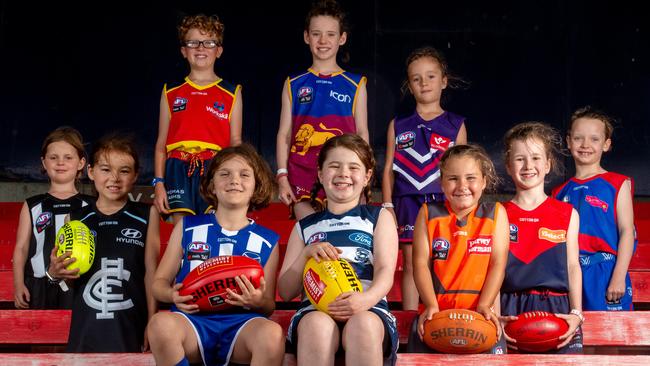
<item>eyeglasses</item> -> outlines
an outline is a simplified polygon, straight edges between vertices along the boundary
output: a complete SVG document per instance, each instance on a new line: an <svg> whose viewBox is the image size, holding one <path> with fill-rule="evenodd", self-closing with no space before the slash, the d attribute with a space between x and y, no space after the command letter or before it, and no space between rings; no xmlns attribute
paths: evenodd
<svg viewBox="0 0 650 366"><path fill-rule="evenodd" d="M220 46L220 43L214 40L206 40L202 41L196 40L187 40L183 42L183 45L188 48L198 48L202 45L203 47L207 49L211 49Z"/></svg>

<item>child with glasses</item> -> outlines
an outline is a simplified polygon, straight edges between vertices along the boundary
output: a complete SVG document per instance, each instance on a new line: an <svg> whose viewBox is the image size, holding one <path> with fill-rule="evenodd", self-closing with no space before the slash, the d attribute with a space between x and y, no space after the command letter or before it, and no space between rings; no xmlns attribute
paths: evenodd
<svg viewBox="0 0 650 366"><path fill-rule="evenodd" d="M199 194L200 179L212 158L223 148L241 143L242 113L241 86L229 83L216 75L214 68L216 60L223 54L223 38L224 26L217 16L208 16L201 14L185 17L178 26L178 31L182 54L189 64L190 72L182 81L165 83L160 102L159 131L155 148L154 169L154 203L159 212L173 215L174 222L178 222L183 215L204 213L209 207Z"/></svg>

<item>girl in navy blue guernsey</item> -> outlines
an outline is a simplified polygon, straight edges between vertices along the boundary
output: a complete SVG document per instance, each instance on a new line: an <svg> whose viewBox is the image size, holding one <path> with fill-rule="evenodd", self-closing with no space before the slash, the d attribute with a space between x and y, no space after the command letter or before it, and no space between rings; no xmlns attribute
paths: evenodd
<svg viewBox="0 0 650 366"><path fill-rule="evenodd" d="M435 48L423 47L411 52L406 62L408 79L404 86L414 97L416 104L415 111L409 116L393 119L388 125L386 156L382 184L383 205L395 214L398 226L400 247L403 256L402 295L402 305L404 310L416 310L418 305L418 293L413 279L412 248L414 226L420 208L424 203L444 200L444 195L441 188L439 162L444 152L455 144L465 144L467 140L464 117L444 110L441 106L442 91L448 87L454 87L459 78L450 74L447 63L442 55Z"/></svg>
<svg viewBox="0 0 650 366"><path fill-rule="evenodd" d="M371 180L375 163L372 152L368 144L358 135L345 134L328 140L323 147L318 160L318 181L314 190L325 188L327 206L325 210L308 216L298 222L291 234L279 279L279 294L286 302L302 294L302 274L307 260L312 257L316 260L335 260L341 257L351 263L363 285L363 292L347 292L340 295L329 305L329 314L316 310L303 293L303 300L290 325L287 336L288 353L296 354L298 365L332 365L338 350L345 353L346 365L371 365L394 364L398 342L395 319L389 311L385 297L392 286L397 254L397 232L395 223L389 212L380 207L360 204L362 196L369 200ZM287 355L288 360L294 357Z"/></svg>
<svg viewBox="0 0 650 366"><path fill-rule="evenodd" d="M606 171L601 165L602 154L610 150L613 127L609 117L602 112L586 107L578 110L572 115L567 141L568 146L575 161L576 171L575 176L554 190L553 197L573 205L580 213L580 226L579 243L583 282L583 305L586 310L610 311L633 310L631 281L628 272L629 265L636 245L633 206L633 182L631 178L620 174Z"/></svg>
<svg viewBox="0 0 650 366"><path fill-rule="evenodd" d="M507 132L504 139L506 168L516 187L516 193L512 200L504 203L510 226L510 246L505 278L501 290L501 312L503 322L515 320L519 314L529 311L544 311L552 313L565 320L569 326L568 332L559 337L561 342L553 353L582 353L582 339L580 327L583 321L581 296L582 292L581 274L578 256L578 240L579 216L572 206L547 196L544 191L544 179L552 168L557 172L559 168L556 152L560 149L561 139L556 130L544 124L535 122L517 124ZM505 334L510 346L516 350L516 342Z"/></svg>
<svg viewBox="0 0 650 366"><path fill-rule="evenodd" d="M69 214L72 220L79 220L88 226L95 238L95 251L92 266L86 273L79 275L79 269L68 270L64 267L73 260L70 251L57 258L55 249L51 252L49 272L52 277L73 280L67 283L75 290L67 352L142 352L146 345L145 328L148 320L156 311L156 303L151 294L150 287L159 254L159 214L155 208L145 203L129 201L128 195L136 181L140 166L135 142L132 136L117 134L108 134L94 144L94 151L88 169L88 176L93 181L97 194L97 201Z"/></svg>
<svg viewBox="0 0 650 366"><path fill-rule="evenodd" d="M267 206L275 190L274 180L269 167L249 144L237 146L225 148L214 158L201 183L201 194L216 209L216 213L184 217L173 229L168 246L156 273L153 288L154 296L160 301L174 304L171 312L156 314L149 323L148 332L152 350L157 365L186 365L197 363L208 365L226 365L230 362L257 365L281 365L284 352L282 328L276 323L266 318L275 310L275 287L276 271L279 261L278 234L257 224L247 217L247 211ZM242 255L257 259L263 267L265 275L256 289L244 275L237 279L242 295L228 290L227 303L236 306L232 311L213 313L199 313L196 305L185 304L192 296L179 296L179 290L186 275L199 264L211 257L221 255ZM202 253L193 253L190 244L198 242L202 244ZM210 253L205 255L206 246Z"/></svg>

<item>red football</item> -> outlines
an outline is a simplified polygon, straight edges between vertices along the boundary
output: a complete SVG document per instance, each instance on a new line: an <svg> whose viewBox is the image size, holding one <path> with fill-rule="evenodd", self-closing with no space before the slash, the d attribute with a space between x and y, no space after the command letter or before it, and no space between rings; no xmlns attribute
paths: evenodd
<svg viewBox="0 0 650 366"><path fill-rule="evenodd" d="M437 351L443 353L468 354L485 352L493 347L497 341L497 331L493 322L487 320L479 313L470 310L462 309L451 309L435 313L431 320L424 323L424 333L423 340L425 344Z"/></svg>
<svg viewBox="0 0 650 366"><path fill-rule="evenodd" d="M508 323L505 327L505 332L512 338L516 340L515 346L520 350L528 352L544 352L555 348L562 342L557 338L567 332L569 328L568 323L563 319L557 317L553 314L542 311L532 311L519 314L517 320Z"/></svg>
<svg viewBox="0 0 650 366"><path fill-rule="evenodd" d="M186 303L199 305L200 311L212 312L227 309L233 306L225 302L227 294L226 289L228 288L240 294L241 292L235 280L235 276L244 275L249 279L255 288L258 288L260 284L260 278L264 276L263 268L256 260L242 256L219 256L210 258L199 265L187 275L183 281L183 286L179 291L180 296L192 295L194 298Z"/></svg>

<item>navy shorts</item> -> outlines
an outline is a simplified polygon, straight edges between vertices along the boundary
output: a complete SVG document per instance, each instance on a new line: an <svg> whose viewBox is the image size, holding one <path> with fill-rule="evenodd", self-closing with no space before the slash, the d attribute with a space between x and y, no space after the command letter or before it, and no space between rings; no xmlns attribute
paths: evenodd
<svg viewBox="0 0 650 366"><path fill-rule="evenodd" d="M582 283L583 289L583 309L591 311L633 311L632 295L633 291L629 272L626 276L625 282L626 290L622 298L617 301L611 302L606 299L606 292L616 264L616 256L609 253L599 252L589 256L581 256L580 259L583 279Z"/></svg>
<svg viewBox="0 0 650 366"><path fill-rule="evenodd" d="M189 321L193 329L194 329L202 359L205 365L228 365L239 333L251 319L260 318L266 319L262 315L255 313L219 313L187 314L174 309L174 312L183 316Z"/></svg>
<svg viewBox="0 0 650 366"><path fill-rule="evenodd" d="M191 168L189 162L175 158L169 158L166 160L165 177L165 185L171 213L183 212L193 214L200 214L205 213L208 209L208 204L200 194L201 169L193 169L190 176L187 175ZM206 171L212 159L203 162Z"/></svg>
<svg viewBox="0 0 650 366"><path fill-rule="evenodd" d="M545 311L551 313L570 314L570 307L568 294L563 294L555 295L551 294L525 293L501 293L501 314L504 316L511 315L515 316L528 311ZM552 350L543 353L554 354L583 354L582 333L582 329L579 327L572 339L566 346L558 350Z"/></svg>
<svg viewBox="0 0 650 366"><path fill-rule="evenodd" d="M419 338L417 331L417 325L419 316L414 318L409 334L408 342L406 352L409 353L441 353L429 347ZM482 353L484 354L493 354L498 355L507 353L507 345L505 339L502 335L494 346L489 350Z"/></svg>
<svg viewBox="0 0 650 366"><path fill-rule="evenodd" d="M397 350L399 346L399 338L397 328L396 318L389 312L387 304L385 300L381 300L378 304L367 310L379 316L384 326L384 337L383 341L384 359L384 365L395 365L397 358ZM292 318L287 332L286 353L296 354L298 341L298 325L303 316L313 311L318 311L308 301L304 301L301 305ZM342 346L339 346L339 350L337 351L337 355L343 354ZM341 332L345 323L337 323Z"/></svg>
<svg viewBox="0 0 650 366"><path fill-rule="evenodd" d="M398 226L399 240L399 244L412 244L413 238L413 231L417 216L421 207L425 203L444 200L444 194L435 194L414 195L396 196L392 198Z"/></svg>

